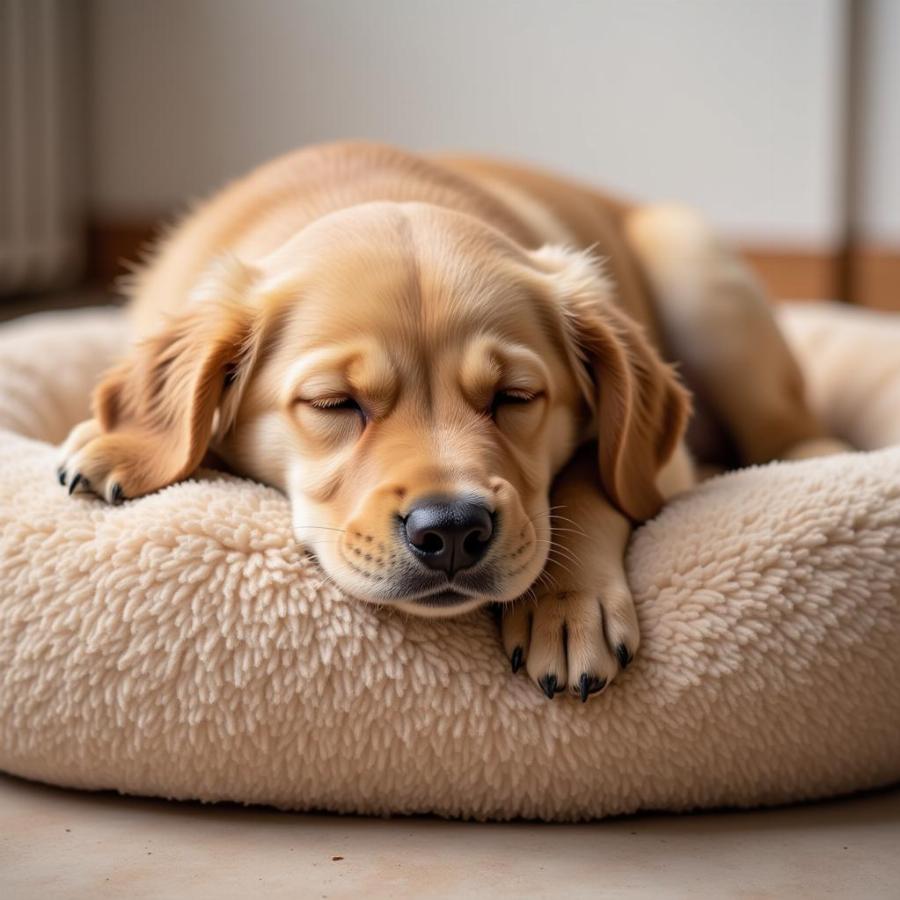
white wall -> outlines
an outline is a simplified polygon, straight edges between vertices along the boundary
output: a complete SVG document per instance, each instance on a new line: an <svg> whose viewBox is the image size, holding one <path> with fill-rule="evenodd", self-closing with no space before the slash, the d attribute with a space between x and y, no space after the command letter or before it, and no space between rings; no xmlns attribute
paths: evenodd
<svg viewBox="0 0 900 900"><path fill-rule="evenodd" d="M736 237L813 245L831 242L837 234L842 4L833 0L407 0L90 0L92 197L95 214L108 218L145 218L197 196L264 159L304 142L364 135L419 148L458 148L510 155L538 161L639 196L682 199L697 204Z"/></svg>
<svg viewBox="0 0 900 900"><path fill-rule="evenodd" d="M900 2L896 0L869 0L869 12L866 30L868 47L863 66L866 98L865 102L866 124L863 141L861 198L858 224L863 237L873 242L896 247L900 242Z"/></svg>

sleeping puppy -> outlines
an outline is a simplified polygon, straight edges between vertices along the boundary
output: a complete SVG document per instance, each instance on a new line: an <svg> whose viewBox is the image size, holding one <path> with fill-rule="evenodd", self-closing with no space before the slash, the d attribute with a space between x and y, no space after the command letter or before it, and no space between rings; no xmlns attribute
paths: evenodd
<svg viewBox="0 0 900 900"><path fill-rule="evenodd" d="M672 207L631 207L559 177L479 159L428 159L375 144L343 143L306 149L272 162L218 194L170 234L135 285L132 309L140 341L94 391L93 418L76 427L64 445L58 478L71 491L89 491L111 503L136 498L191 476L210 450L233 470L283 490L291 500L295 531L334 582L354 597L422 616L457 616L489 602L502 604L502 641L515 671L522 666L549 697L566 690L584 700L605 688L634 657L641 637L622 558L632 527L658 514L665 498L691 485L694 476L684 441L690 397L669 361L677 362L741 464L827 449L822 429L805 405L800 375L751 276L695 214Z"/></svg>

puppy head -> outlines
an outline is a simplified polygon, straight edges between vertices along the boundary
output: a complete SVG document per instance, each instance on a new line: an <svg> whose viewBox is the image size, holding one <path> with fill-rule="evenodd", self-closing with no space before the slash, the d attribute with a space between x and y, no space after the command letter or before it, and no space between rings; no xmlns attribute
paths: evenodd
<svg viewBox="0 0 900 900"><path fill-rule="evenodd" d="M211 274L195 299L189 331L202 336L183 361L169 339L167 365L148 364L144 388L166 399L160 426L180 431L178 471L197 463L208 443L238 471L279 487L291 498L296 535L315 553L331 579L354 596L422 615L457 615L488 601L510 601L525 592L543 570L551 544L549 496L552 481L579 443L597 432L599 479L613 503L634 520L653 515L661 502L653 481L679 436L685 409L679 387L634 326L611 308L606 280L584 256L550 248L529 254L474 219L426 205L376 203L341 211L316 222L252 268L233 262ZM170 385L153 384L154 371Z"/></svg>

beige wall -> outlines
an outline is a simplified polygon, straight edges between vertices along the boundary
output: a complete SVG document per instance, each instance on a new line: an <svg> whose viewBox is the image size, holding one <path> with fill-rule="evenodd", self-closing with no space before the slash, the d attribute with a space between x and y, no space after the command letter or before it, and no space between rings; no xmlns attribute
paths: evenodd
<svg viewBox="0 0 900 900"><path fill-rule="evenodd" d="M302 143L348 136L367 136L420 148L463 148L533 159L639 196L677 198L699 205L730 233L744 239L814 246L830 243L839 233L840 91L844 5L838 0L594 0L202 0L89 0L91 98L91 198L95 214L108 219L145 218L203 193L261 160Z"/></svg>

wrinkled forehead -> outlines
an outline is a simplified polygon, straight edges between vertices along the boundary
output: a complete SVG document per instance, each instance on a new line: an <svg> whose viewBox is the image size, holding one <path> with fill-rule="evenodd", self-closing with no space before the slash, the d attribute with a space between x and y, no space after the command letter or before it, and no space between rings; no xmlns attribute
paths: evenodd
<svg viewBox="0 0 900 900"><path fill-rule="evenodd" d="M289 293L293 293L283 339L298 349L368 337L397 350L412 346L427 354L458 345L474 333L489 333L508 341L549 351L553 341L550 312L524 254L501 235L466 216L417 204L373 204L327 217L297 237L267 262L277 278L282 273Z"/></svg>

